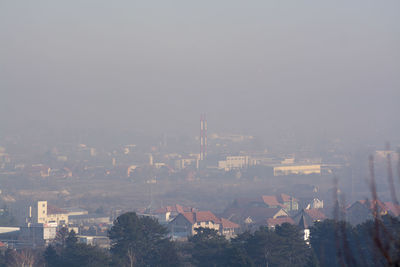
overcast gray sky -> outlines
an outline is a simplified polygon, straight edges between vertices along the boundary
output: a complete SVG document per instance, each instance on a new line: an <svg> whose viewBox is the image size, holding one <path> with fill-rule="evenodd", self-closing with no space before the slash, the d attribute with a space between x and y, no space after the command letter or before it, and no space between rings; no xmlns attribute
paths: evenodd
<svg viewBox="0 0 400 267"><path fill-rule="evenodd" d="M199 1L113 1L106 0L29 1L0 0L0 118L2 125L43 123L51 127L109 127L139 129L155 133L174 132L197 133L200 112L207 112L210 131L229 131L265 135L330 133L334 135L367 136L385 141L398 136L400 125L400 1L266 1L203 0Z"/></svg>

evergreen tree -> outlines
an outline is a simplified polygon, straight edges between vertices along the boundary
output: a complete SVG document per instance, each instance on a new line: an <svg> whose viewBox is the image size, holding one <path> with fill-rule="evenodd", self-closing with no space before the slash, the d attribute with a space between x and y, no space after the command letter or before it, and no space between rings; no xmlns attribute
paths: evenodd
<svg viewBox="0 0 400 267"><path fill-rule="evenodd" d="M113 226L109 232L109 237L111 241L111 252L113 256L114 265L123 266L175 266L179 265L179 260L175 246L167 236L167 229L160 225L155 219L148 217L138 217L134 211L120 215L115 221Z"/></svg>
<svg viewBox="0 0 400 267"><path fill-rule="evenodd" d="M253 262L249 256L244 248L240 246L234 246L232 243L227 249L226 254L226 260L227 266L238 267L254 266Z"/></svg>
<svg viewBox="0 0 400 267"><path fill-rule="evenodd" d="M62 228L58 230L56 235L55 242L58 247L65 248L66 244L66 239L67 239L69 234L68 229L69 228L63 227Z"/></svg>
<svg viewBox="0 0 400 267"><path fill-rule="evenodd" d="M248 236L248 238L244 244L244 246L249 256L252 260L256 266L279 266L282 251L278 251L276 248L280 241L279 236L271 230L266 227L260 227L260 230L255 231L253 235Z"/></svg>
<svg viewBox="0 0 400 267"><path fill-rule="evenodd" d="M383 256L375 243L374 236L375 225L373 221L368 221L360 225L355 228L343 221L337 222L333 220L324 220L326 221L316 223L311 229L310 241L313 249L318 258L319 262L323 266L387 266L389 262ZM380 229L381 234L381 240L388 251L392 250L391 246L387 242L391 240L383 234L383 229ZM399 249L392 251L393 255L399 255ZM393 232L388 227L386 233Z"/></svg>
<svg viewBox="0 0 400 267"><path fill-rule="evenodd" d="M65 240L65 247L59 246L59 252L52 246L48 246L44 254L45 261L48 267L104 267L109 266L109 259L108 254L96 247L84 244L79 244L75 232L71 231Z"/></svg>
<svg viewBox="0 0 400 267"><path fill-rule="evenodd" d="M58 266L62 265L60 263L60 257L57 252L55 248L51 245L49 245L46 249L44 253L44 257L45 261L46 262L48 267Z"/></svg>
<svg viewBox="0 0 400 267"><path fill-rule="evenodd" d="M311 228L310 235L310 243L316 254L321 265L329 267L332 266L339 266L338 255L339 252L338 249L340 247L337 243L338 239L336 231L336 225L334 220L326 220L322 222L316 222L314 226Z"/></svg>
<svg viewBox="0 0 400 267"><path fill-rule="evenodd" d="M304 241L301 232L296 226L285 223L280 226L276 226L275 230L268 229L267 227L261 227L252 234L248 232L243 233L236 238L232 240L231 245L235 250L237 252L236 257L242 264L237 266L315 266L316 262L314 259L312 251Z"/></svg>
<svg viewBox="0 0 400 267"><path fill-rule="evenodd" d="M192 263L198 266L228 266L228 247L229 243L224 236L219 235L217 231L213 229L205 228L200 227L196 229L196 234L189 238L189 242L193 244L192 253Z"/></svg>
<svg viewBox="0 0 400 267"><path fill-rule="evenodd" d="M358 255L357 258L362 265L367 266L400 266L400 220L390 216L385 216L376 223L371 220L357 226L354 230L354 243L357 249L356 251Z"/></svg>
<svg viewBox="0 0 400 267"><path fill-rule="evenodd" d="M303 238L303 234L297 226L287 223L285 223L280 226L278 224L275 229L275 233L279 236L279 241L276 245L276 249L281 252L280 256L277 260L281 259L279 265L280 266L303 266L316 265L313 261L312 252L310 248L305 242Z"/></svg>

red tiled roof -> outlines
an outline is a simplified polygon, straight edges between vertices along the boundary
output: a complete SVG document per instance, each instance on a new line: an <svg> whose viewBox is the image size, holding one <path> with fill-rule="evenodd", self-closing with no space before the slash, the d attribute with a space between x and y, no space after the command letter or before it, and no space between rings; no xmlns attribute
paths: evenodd
<svg viewBox="0 0 400 267"><path fill-rule="evenodd" d="M191 207L187 207L177 204L173 206L168 206L160 208L154 211L155 214L162 214L168 212L174 212L179 213L188 212L192 210L192 208Z"/></svg>
<svg viewBox="0 0 400 267"><path fill-rule="evenodd" d="M276 197L277 196L262 196L262 198L264 202L265 203L270 206L282 206L278 201Z"/></svg>
<svg viewBox="0 0 400 267"><path fill-rule="evenodd" d="M191 224L195 223L194 214L191 212L184 212L186 213L181 213L183 217L184 216Z"/></svg>
<svg viewBox="0 0 400 267"><path fill-rule="evenodd" d="M228 220L224 218L221 218L222 229L223 228L239 228L239 225Z"/></svg>
<svg viewBox="0 0 400 267"><path fill-rule="evenodd" d="M283 202L290 202L291 200L294 201L298 201L296 198L292 197L289 195L283 193L278 196Z"/></svg>
<svg viewBox="0 0 400 267"><path fill-rule="evenodd" d="M199 211L195 212L186 212L180 213L191 223L200 222L204 222L211 221L215 223L219 223L221 222L220 219L215 216L212 212L208 211Z"/></svg>
<svg viewBox="0 0 400 267"><path fill-rule="evenodd" d="M267 221L267 223L269 227L273 227L277 225L282 225L280 224L287 223L294 224L294 222L292 218L290 217L280 217L273 219L274 218L269 218Z"/></svg>
<svg viewBox="0 0 400 267"><path fill-rule="evenodd" d="M318 209L307 209L303 211L306 213L311 217L311 219L315 221L316 220L323 220L327 218L325 214L323 213Z"/></svg>
<svg viewBox="0 0 400 267"><path fill-rule="evenodd" d="M227 210L223 213L223 216L229 218L233 221L240 224L244 222L247 218L251 218L252 222L264 224L266 223L268 218L272 218L278 214L280 212L284 210L281 208L276 208L256 207L252 207L250 208L231 208Z"/></svg>
<svg viewBox="0 0 400 267"><path fill-rule="evenodd" d="M372 210L375 208L375 204L377 204L379 209L382 211L388 211L387 207L386 206L383 202L378 199L376 201L372 200L361 200L357 201L359 202L364 205L365 205ZM368 204L369 202L369 206Z"/></svg>
<svg viewBox="0 0 400 267"><path fill-rule="evenodd" d="M195 212L186 212L180 213L192 224L199 222L204 222L211 221L214 223L221 224L223 229L224 228L239 228L239 225L230 221L230 220L223 218L219 218L209 211L199 211Z"/></svg>
<svg viewBox="0 0 400 267"><path fill-rule="evenodd" d="M196 216L196 222L208 221L212 221L216 223L220 222L220 219L215 216L212 212L208 211L200 211L198 212L194 212L194 213Z"/></svg>
<svg viewBox="0 0 400 267"><path fill-rule="evenodd" d="M184 209L181 205L177 204L175 206L177 212L181 213L184 212Z"/></svg>

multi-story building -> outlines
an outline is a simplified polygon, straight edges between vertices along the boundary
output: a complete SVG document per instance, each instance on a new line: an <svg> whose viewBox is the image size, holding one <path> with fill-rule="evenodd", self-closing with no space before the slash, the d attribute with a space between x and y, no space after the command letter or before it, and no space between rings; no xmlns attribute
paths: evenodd
<svg viewBox="0 0 400 267"><path fill-rule="evenodd" d="M233 169L240 169L245 168L249 166L249 156L227 156L225 160L221 161L218 162L218 168L227 171L229 171Z"/></svg>
<svg viewBox="0 0 400 267"><path fill-rule="evenodd" d="M34 224L29 224L20 228L20 236L19 234L20 239L24 241L25 242L25 246L40 246L45 244L49 241L55 239L56 235L57 224L55 223L32 223Z"/></svg>
<svg viewBox="0 0 400 267"><path fill-rule="evenodd" d="M68 212L53 206L48 205L46 201L38 201L36 207L33 208L33 215L32 212L32 208L30 208L30 215L29 217L33 218L33 222L36 223L45 224L54 223L59 226L68 225Z"/></svg>
<svg viewBox="0 0 400 267"><path fill-rule="evenodd" d="M273 168L274 176L295 175L300 175L317 174L321 174L321 165L319 164L313 164L311 165L292 165L276 166Z"/></svg>

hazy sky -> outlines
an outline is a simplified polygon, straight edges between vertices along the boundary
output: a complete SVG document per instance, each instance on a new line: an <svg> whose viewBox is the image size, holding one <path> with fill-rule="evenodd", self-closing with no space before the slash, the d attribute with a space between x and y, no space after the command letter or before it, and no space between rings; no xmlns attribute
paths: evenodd
<svg viewBox="0 0 400 267"><path fill-rule="evenodd" d="M0 118L2 125L42 123L51 127L113 127L155 132L174 132L197 133L200 112L207 112L210 131L227 131L276 136L288 133L312 135L324 133L381 138L382 142L398 137L400 126L400 1L361 0L357 1L208 1L111 1L107 0L29 1L0 0Z"/></svg>

